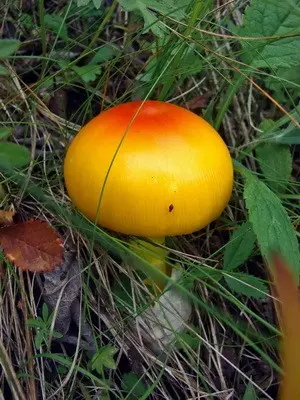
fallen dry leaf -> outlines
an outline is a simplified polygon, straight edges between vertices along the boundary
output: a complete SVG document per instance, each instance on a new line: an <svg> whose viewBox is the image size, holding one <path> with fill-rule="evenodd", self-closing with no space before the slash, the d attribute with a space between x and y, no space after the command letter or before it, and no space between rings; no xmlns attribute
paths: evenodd
<svg viewBox="0 0 300 400"><path fill-rule="evenodd" d="M210 95L211 94L207 93L193 98L186 103L186 107L190 110L194 110L199 108L203 108L207 107L209 101Z"/></svg>
<svg viewBox="0 0 300 400"><path fill-rule="evenodd" d="M0 228L0 243L8 260L14 263L15 265L23 270L28 270L34 272L44 272L53 270L60 265L63 260L63 249L61 241L57 233L49 224L44 221L38 220L32 220L11 225Z"/></svg>
<svg viewBox="0 0 300 400"><path fill-rule="evenodd" d="M13 223L13 218L15 214L15 211L10 211L0 210L0 226L7 225L9 225Z"/></svg>

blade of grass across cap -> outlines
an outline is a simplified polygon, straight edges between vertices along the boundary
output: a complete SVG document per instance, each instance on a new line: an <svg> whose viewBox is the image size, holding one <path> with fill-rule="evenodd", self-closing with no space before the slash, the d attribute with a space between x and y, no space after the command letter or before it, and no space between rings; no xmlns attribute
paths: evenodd
<svg viewBox="0 0 300 400"><path fill-rule="evenodd" d="M274 287L277 297L281 304L277 307L277 311L283 336L281 343L281 360L283 367L283 376L279 392L279 400L285 400L300 399L300 386L299 382L300 366L300 344L299 340L300 334L300 305L298 288L295 277L291 269L281 256L277 254L273 254L270 263L270 267L274 280Z"/></svg>

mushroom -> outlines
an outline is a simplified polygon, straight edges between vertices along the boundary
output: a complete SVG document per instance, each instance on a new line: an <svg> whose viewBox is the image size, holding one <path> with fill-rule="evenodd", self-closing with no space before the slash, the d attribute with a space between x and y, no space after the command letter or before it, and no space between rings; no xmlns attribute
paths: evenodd
<svg viewBox="0 0 300 400"><path fill-rule="evenodd" d="M199 116L177 105L153 100L128 102L111 108L101 113L85 125L72 141L65 157L64 168L65 183L69 196L77 208L88 218L103 227L124 234L150 239L150 241L139 239L130 242L130 246L150 263L166 274L168 271L166 262L167 252L163 246L165 237L192 233L201 229L220 216L230 199L233 183L233 166L229 151L221 137L211 125Z"/></svg>

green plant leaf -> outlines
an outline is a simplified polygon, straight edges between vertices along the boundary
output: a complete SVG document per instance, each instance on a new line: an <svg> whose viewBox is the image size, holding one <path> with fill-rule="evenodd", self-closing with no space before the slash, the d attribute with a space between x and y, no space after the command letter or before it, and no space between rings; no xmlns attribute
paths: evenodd
<svg viewBox="0 0 300 400"><path fill-rule="evenodd" d="M247 385L244 395L242 400L256 400L259 398L256 395L256 393L254 387L250 381Z"/></svg>
<svg viewBox="0 0 300 400"><path fill-rule="evenodd" d="M77 0L77 6L79 7L88 5L91 1L92 0Z"/></svg>
<svg viewBox="0 0 300 400"><path fill-rule="evenodd" d="M53 331L52 334L53 337L56 338L62 338L63 336L64 335L59 332L55 331Z"/></svg>
<svg viewBox="0 0 300 400"><path fill-rule="evenodd" d="M7 139L11 133L12 129L11 131L11 128L4 127L0 127L0 140Z"/></svg>
<svg viewBox="0 0 300 400"><path fill-rule="evenodd" d="M288 89L290 94L296 96L299 91L300 85L300 62L298 65L290 68L278 68L275 75L269 75L264 81L266 87L273 91L277 99L279 99L282 101L289 101L289 98L287 94L284 89Z"/></svg>
<svg viewBox="0 0 300 400"><path fill-rule="evenodd" d="M34 343L35 341L35 346L38 350L39 349L44 341L44 331L42 330L38 330L35 336Z"/></svg>
<svg viewBox="0 0 300 400"><path fill-rule="evenodd" d="M49 311L48 307L46 303L43 303L42 310L42 317L44 322L47 322L49 318Z"/></svg>
<svg viewBox="0 0 300 400"><path fill-rule="evenodd" d="M190 330L191 331L185 332L186 331L180 332L178 332L176 336L176 348L184 350L188 347L194 349L194 350L198 348L200 342L199 338L195 333ZM198 328L193 328L196 329Z"/></svg>
<svg viewBox="0 0 300 400"><path fill-rule="evenodd" d="M223 274L221 270L213 267L209 267L204 265L191 265L188 269L184 269L181 277L178 282L181 285L186 289L190 290L194 287L195 281L202 281L215 282L219 281L223 278Z"/></svg>
<svg viewBox="0 0 300 400"><path fill-rule="evenodd" d="M114 57L115 54L119 52L118 48L113 46L114 45L104 45L100 47L89 63L89 65L100 64L105 62L109 60Z"/></svg>
<svg viewBox="0 0 300 400"><path fill-rule="evenodd" d="M263 182L259 180L253 175L247 174L244 190L244 196L249 214L249 219L252 224L261 252L264 257L268 257L270 252L276 250L286 259L293 269L297 277L299 276L300 260L299 246L294 228L285 209L278 198Z"/></svg>
<svg viewBox="0 0 300 400"><path fill-rule="evenodd" d="M1 40L0 41L0 59L4 59L12 55L18 49L20 45L20 41L11 39L3 39Z"/></svg>
<svg viewBox="0 0 300 400"><path fill-rule="evenodd" d="M99 9L102 3L102 0L93 0L93 3L96 9Z"/></svg>
<svg viewBox="0 0 300 400"><path fill-rule="evenodd" d="M80 77L86 83L94 81L97 77L99 75L102 73L102 69L97 65L93 65L89 64L85 66L75 66L72 68Z"/></svg>
<svg viewBox="0 0 300 400"><path fill-rule="evenodd" d="M166 15L170 16L175 19L180 20L184 18L185 14L185 10L186 6L190 3L190 0L181 0L180 5L174 0L131 0L119 0L120 5L127 11L135 11L141 14L143 18L145 23L144 27L146 32L151 29L154 34L158 36L163 36L167 31L156 15L153 11L157 12L161 15Z"/></svg>
<svg viewBox="0 0 300 400"><path fill-rule="evenodd" d="M147 388L142 379L132 372L128 373L125 373L122 378L121 386L124 392L130 394L130 399L139 399L144 395L147 390ZM145 399L149 396L143 398L145 398Z"/></svg>
<svg viewBox="0 0 300 400"><path fill-rule="evenodd" d="M225 276L225 280L230 289L234 292L241 295L258 299L261 298L265 298L268 291L266 284L256 277L251 275L240 273L235 273L230 276Z"/></svg>
<svg viewBox="0 0 300 400"><path fill-rule="evenodd" d="M110 345L106 345L99 349L98 350L95 354L92 359L92 370L96 370L99 374L103 374L103 368L105 367L111 369L116 369L116 365L115 361L113 357L118 351L118 349Z"/></svg>
<svg viewBox="0 0 300 400"><path fill-rule="evenodd" d="M65 40L68 40L68 33L67 26L62 16L57 14L45 14L44 19L45 25L58 35L60 37Z"/></svg>
<svg viewBox="0 0 300 400"><path fill-rule="evenodd" d="M267 0L252 0L250 4L245 10L243 24L238 30L239 35L249 37L282 36L295 33L300 33L299 19L300 15L300 0L287 1ZM260 67L271 66L274 68L287 65L291 56L290 65L294 65L295 60L300 60L299 49L296 54L292 54L299 47L300 37L294 37L290 38L282 38L266 39L251 41L243 41L242 43L246 51L243 58L247 62L251 62L253 66Z"/></svg>
<svg viewBox="0 0 300 400"><path fill-rule="evenodd" d="M28 164L30 160L30 154L28 149L20 145L14 144L16 143L4 142L0 142L0 169L2 167L1 166L6 167L22 167Z"/></svg>
<svg viewBox="0 0 300 400"><path fill-rule="evenodd" d="M281 192L285 192L286 188L287 188L292 171L292 158L289 146L267 143L260 145L256 147L256 153L259 165L264 176L268 184L272 190L279 193Z"/></svg>
<svg viewBox="0 0 300 400"><path fill-rule="evenodd" d="M256 237L253 231L252 226L248 221L238 227L231 236L230 240L225 249L224 256L224 270L229 271L234 270L242 264L246 262L251 255L255 245Z"/></svg>
<svg viewBox="0 0 300 400"><path fill-rule="evenodd" d="M35 319L28 319L27 322L28 327L33 328L39 329L44 327L44 321L40 318L39 317Z"/></svg>
<svg viewBox="0 0 300 400"><path fill-rule="evenodd" d="M9 73L7 69L2 65L0 63L0 76L3 75L1 76L5 75L8 75Z"/></svg>
<svg viewBox="0 0 300 400"><path fill-rule="evenodd" d="M262 58L257 58L252 61L252 66L259 68L266 68L271 67L275 69L282 68L288 68L298 66L300 61L300 40L297 36L293 38L286 38L274 41L273 43L266 45L262 51L261 50L258 56ZM300 18L300 16L297 17Z"/></svg>
<svg viewBox="0 0 300 400"><path fill-rule="evenodd" d="M270 88L275 85L276 92L274 94L278 101L282 102L289 99L283 88L289 86L289 79L295 82L299 82L299 77L296 75L299 69L300 63L300 36L288 37L283 36L294 34L300 34L300 28L299 20L300 16L300 0L279 1L275 0L252 0L249 7L245 10L243 25L237 29L237 34L242 36L257 37L275 37L271 39L247 40L242 41L244 52L242 56L242 60L254 68L266 68L271 69L273 77L272 76L264 81L265 85ZM282 77L283 81L279 81Z"/></svg>

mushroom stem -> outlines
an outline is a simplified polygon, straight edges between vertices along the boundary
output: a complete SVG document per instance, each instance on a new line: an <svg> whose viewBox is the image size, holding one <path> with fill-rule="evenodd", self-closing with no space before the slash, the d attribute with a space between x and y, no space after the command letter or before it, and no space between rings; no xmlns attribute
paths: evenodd
<svg viewBox="0 0 300 400"><path fill-rule="evenodd" d="M160 237L150 238L149 236L148 240L133 238L129 240L129 247L134 253L140 257L149 264L159 270L166 275L169 276L171 275L171 267L167 264L166 259L169 253L169 251L164 247L165 241L165 237ZM152 287L155 291L159 290L159 292L163 291L166 281L162 277L161 279L157 278L155 280L151 278L147 278L144 282L148 285Z"/></svg>

